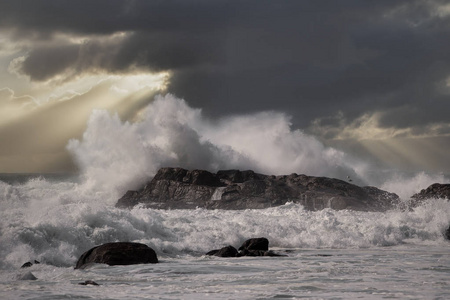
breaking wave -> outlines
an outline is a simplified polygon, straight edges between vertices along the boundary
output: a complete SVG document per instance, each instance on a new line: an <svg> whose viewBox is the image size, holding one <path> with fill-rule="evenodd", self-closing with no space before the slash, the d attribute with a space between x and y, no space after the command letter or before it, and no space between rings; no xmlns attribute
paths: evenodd
<svg viewBox="0 0 450 300"><path fill-rule="evenodd" d="M106 204L104 194L93 194L86 192L81 183L71 182L54 183L41 178L31 180L24 184L17 185L0 182L1 205L3 209L0 213L1 222L0 249L0 268L16 268L25 262L36 259L47 264L59 266L73 266L80 255L85 251L102 243L118 241L131 241L145 243L155 249L160 257L175 257L181 255L201 255L212 249L216 249L229 244L238 246L247 238L263 236L269 239L272 247L287 248L364 248L392 246L406 244L430 245L446 243L443 233L450 223L450 203L445 200L433 200L409 211L394 210L386 212L374 212L338 211L327 209L320 211L305 211L301 205L289 203L283 206L261 210L230 211L197 209L193 210L156 210L137 207L131 210L118 209Z"/></svg>
<svg viewBox="0 0 450 300"><path fill-rule="evenodd" d="M357 184L372 184L368 171L373 175L373 169L368 165L336 149L326 147L315 138L291 127L289 117L279 112L266 112L250 115L232 116L218 120L210 120L202 116L201 110L189 107L186 102L171 95L160 96L142 113L140 122L122 122L118 116L99 110L92 113L82 140L71 140L67 146L80 168L81 178L52 180L42 177L14 183L0 180L0 268L15 268L25 262L35 259L57 266L71 266L84 251L98 244L117 241L133 241L146 243L155 249L160 256L195 255L229 244L238 245L247 238L262 236L269 238L272 247L291 248L359 248L414 244L444 244L443 232L450 222L450 205L448 201L438 199L426 202L414 209L405 211L395 210L381 213L325 210L315 212L305 211L301 205L292 204L261 210L225 211L197 209L193 210L155 210L136 207L131 210L116 209L114 205L119 197L128 189L136 188L155 174L160 167L177 166L215 171L222 169L250 169L266 174L286 174L293 173L341 178L351 175ZM397 174L383 175L380 187L406 198L432 183L446 180L443 176L420 173L408 178Z"/></svg>
<svg viewBox="0 0 450 300"><path fill-rule="evenodd" d="M203 169L214 171L221 169L251 169L261 173L278 175L294 173L341 178L352 176L356 182L366 182L364 172L368 166L361 162L348 157L343 152L325 146L315 138L291 127L290 119L286 114L275 112L264 112L251 115L232 116L218 120L209 120L202 116L201 110L189 107L184 100L176 98L170 94L165 96L159 96L144 111L139 122L134 123L122 122L117 115L112 115L105 111L97 110L92 113L82 140L71 140L67 147L88 182L101 189L112 188L122 191L127 188L139 185L144 181L153 176L160 167L179 166L191 169Z"/></svg>

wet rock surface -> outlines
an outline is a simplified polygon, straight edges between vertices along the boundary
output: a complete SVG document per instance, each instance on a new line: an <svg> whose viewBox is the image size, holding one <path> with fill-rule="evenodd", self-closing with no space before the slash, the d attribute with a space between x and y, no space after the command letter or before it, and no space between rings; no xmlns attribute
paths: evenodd
<svg viewBox="0 0 450 300"><path fill-rule="evenodd" d="M210 256L227 257L237 257L238 255L238 250L234 247L230 245L228 246L226 246L220 249L212 250L205 254Z"/></svg>
<svg viewBox="0 0 450 300"><path fill-rule="evenodd" d="M28 268L34 265L35 264L40 264L40 262L36 260L35 259L32 263L31 261L25 263L20 267L23 268Z"/></svg>
<svg viewBox="0 0 450 300"><path fill-rule="evenodd" d="M157 255L153 249L144 244L127 242L119 242L115 243L108 243L92 248L81 255L74 269L84 268L89 265L95 263L114 265L128 265L135 264L158 263Z"/></svg>
<svg viewBox="0 0 450 300"><path fill-rule="evenodd" d="M148 208L167 209L193 209L197 207L211 209L259 209L283 205L289 202L299 203L309 210L320 210L326 208L330 208L338 210L347 209L366 211L383 211L390 208L398 202L398 195L372 187L361 187L339 179L294 174L275 176L259 174L252 171L228 170L213 173L202 170L188 170L180 168L162 168L157 173L154 178L138 191L129 191L117 202L116 207L123 208L131 208L138 204Z"/></svg>
<svg viewBox="0 0 450 300"><path fill-rule="evenodd" d="M234 247L230 245L219 249L209 251L206 255L212 256L225 257L233 257L254 256L252 257L261 256L287 256L285 255L279 254L269 250L269 242L267 238L261 237L263 238L253 238L245 241L239 249L239 251Z"/></svg>
<svg viewBox="0 0 450 300"><path fill-rule="evenodd" d="M238 250L240 251L247 250L258 250L267 251L269 248L269 242L267 238L262 238L264 237L260 238L254 238L246 240L241 246Z"/></svg>
<svg viewBox="0 0 450 300"><path fill-rule="evenodd" d="M417 200L423 200L437 198L450 199L450 184L445 184L435 183L426 188L427 189L423 189L418 193L414 194L411 198Z"/></svg>
<svg viewBox="0 0 450 300"><path fill-rule="evenodd" d="M99 286L99 284L94 281L90 280L86 280L86 281L78 283L80 285L88 285Z"/></svg>

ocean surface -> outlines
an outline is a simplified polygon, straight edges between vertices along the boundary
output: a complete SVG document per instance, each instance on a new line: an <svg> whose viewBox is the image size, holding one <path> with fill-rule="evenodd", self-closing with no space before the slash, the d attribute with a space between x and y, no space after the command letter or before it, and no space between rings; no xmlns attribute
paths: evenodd
<svg viewBox="0 0 450 300"><path fill-rule="evenodd" d="M0 180L0 299L302 299L450 299L450 242L444 239L443 233L450 223L450 202L442 199L433 199L414 209L395 209L385 212L359 212L344 210L305 211L301 205L289 203L283 206L268 209L231 211L198 209L192 210L156 210L137 207L131 210L117 209L114 204L124 191L95 184L75 175L20 175L2 174ZM99 265L83 270L73 268L80 255L96 245L118 241L130 241L144 243L156 250L160 264L121 266ZM266 237L270 240L269 249L288 255L283 257L256 257L224 258L204 256L207 251L229 245L239 247L247 238ZM20 269L23 263L36 260L41 262L28 268ZM98 282L99 286L78 284L87 280ZM32 275L38 279L28 280Z"/></svg>

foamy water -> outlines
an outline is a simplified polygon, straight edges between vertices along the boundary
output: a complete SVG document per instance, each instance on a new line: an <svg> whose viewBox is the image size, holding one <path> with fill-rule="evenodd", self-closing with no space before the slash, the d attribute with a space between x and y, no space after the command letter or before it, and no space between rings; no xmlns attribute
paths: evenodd
<svg viewBox="0 0 450 300"><path fill-rule="evenodd" d="M385 212L365 212L324 210L312 212L292 203L269 209L232 211L199 209L191 210L156 210L137 207L131 210L118 209L113 206L127 189L135 189L152 177L160 166L177 166L212 170L235 168L250 169L267 174L286 174L293 173L343 178L350 174L356 183L374 185L400 195L406 206L411 195L435 182L449 182L443 175L420 172L412 176L381 172L338 150L325 147L316 139L290 127L289 118L283 114L270 112L246 116L236 116L213 122L204 118L200 110L192 109L183 101L170 95L158 99L143 112L142 121L129 124L103 111L94 112L81 141L72 140L67 146L80 168L80 175L71 177L0 177L0 299L248 299L305 298L326 299L379 298L450 299L450 289L447 284L450 278L449 243L442 235L450 224L450 203L443 199L432 199L413 209L395 209ZM97 245L118 241L144 242L155 250L161 263L154 265L114 266L99 265L87 270L74 270L73 266L82 253ZM247 238L267 237L271 248L288 256L284 257L252 257L230 258L206 257L203 253L228 245L239 247ZM19 269L23 263L36 260L42 262L27 269ZM82 286L77 284L86 280L95 280L101 286ZM33 274L38 280L19 280L28 277Z"/></svg>
<svg viewBox="0 0 450 300"><path fill-rule="evenodd" d="M446 284L450 278L448 241L444 240L443 233L450 223L450 202L440 199L431 200L412 210L393 210L385 212L365 212L324 210L313 212L304 210L301 205L293 204L262 210L227 211L221 210L157 210L138 208L130 210L118 209L109 204L111 193L93 193L83 182L69 181L57 182L38 177L23 184L0 183L1 207L1 235L0 239L1 271L0 295L2 299L63 299L73 297L104 299L193 299L204 298L227 299L257 299L308 297L325 298L349 298L360 297L377 299L383 297L427 299L450 296L450 289ZM145 243L156 251L161 263L157 265L146 265L111 267L101 265L87 270L74 270L73 267L81 253L99 244L116 241L129 241ZM205 252L231 244L238 248L245 239L264 236L269 239L271 248L289 256L270 258L228 258L204 257ZM42 263L27 269L18 269L23 263L36 259ZM34 281L16 279L30 271L38 279ZM77 285L86 280L95 280L101 287Z"/></svg>
<svg viewBox="0 0 450 300"><path fill-rule="evenodd" d="M395 247L386 249L330 250L302 249L288 257L276 258L252 258L226 259L206 257L163 258L160 264L152 265L119 266L111 267L100 265L88 270L77 270L40 265L29 268L39 279L35 281L20 281L2 278L0 296L5 299L197 299L357 299L447 299L450 294L448 285L450 261L446 247ZM77 284L86 280L94 280L101 286L84 286Z"/></svg>

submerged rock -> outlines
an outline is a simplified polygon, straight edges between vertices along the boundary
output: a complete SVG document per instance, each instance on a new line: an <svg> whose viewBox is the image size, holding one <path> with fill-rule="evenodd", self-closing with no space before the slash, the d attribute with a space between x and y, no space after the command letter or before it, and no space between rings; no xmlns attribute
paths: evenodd
<svg viewBox="0 0 450 300"><path fill-rule="evenodd" d="M244 249L244 250L239 252L238 255L238 257L245 256L268 256L272 257L279 256L287 256L285 255L276 253L270 250L265 251L261 250L250 250Z"/></svg>
<svg viewBox="0 0 450 300"><path fill-rule="evenodd" d="M37 277L33 274L30 272L22 272L18 274L17 273L16 278L18 280L37 280Z"/></svg>
<svg viewBox="0 0 450 300"><path fill-rule="evenodd" d="M119 242L115 243L108 243L92 248L81 255L74 269L84 268L88 265L94 263L113 265L128 265L135 264L158 263L157 255L153 249L144 244L127 242Z"/></svg>
<svg viewBox="0 0 450 300"><path fill-rule="evenodd" d="M154 178L139 191L129 191L117 202L116 207L123 208L130 208L139 204L148 208L171 209L193 209L197 207L211 209L252 209L265 208L282 205L288 202L301 203L307 210L320 210L326 208L339 209L348 209L364 211L383 211L390 208L398 202L398 195L372 187L360 187L343 180L324 177L317 177L295 174L278 176L258 174L252 171L227 170L214 173L202 170L189 171L181 168L162 168L157 173Z"/></svg>
<svg viewBox="0 0 450 300"><path fill-rule="evenodd" d="M92 280L86 280L86 281L78 283L80 285L88 285L99 286L99 284Z"/></svg>

